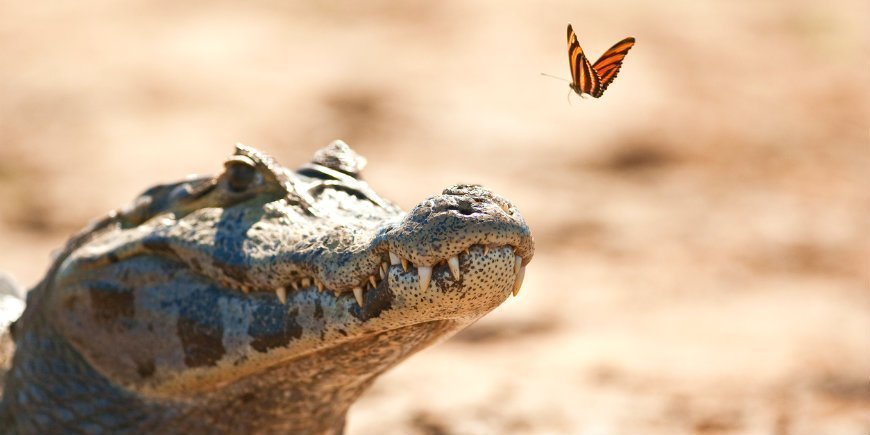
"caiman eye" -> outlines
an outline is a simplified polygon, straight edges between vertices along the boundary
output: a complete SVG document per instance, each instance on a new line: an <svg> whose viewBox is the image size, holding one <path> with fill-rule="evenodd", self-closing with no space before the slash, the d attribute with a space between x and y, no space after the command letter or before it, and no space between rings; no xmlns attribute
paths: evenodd
<svg viewBox="0 0 870 435"><path fill-rule="evenodd" d="M225 163L227 184L230 190L236 193L241 193L248 189L256 179L257 170L253 161L247 157L238 155L232 157Z"/></svg>

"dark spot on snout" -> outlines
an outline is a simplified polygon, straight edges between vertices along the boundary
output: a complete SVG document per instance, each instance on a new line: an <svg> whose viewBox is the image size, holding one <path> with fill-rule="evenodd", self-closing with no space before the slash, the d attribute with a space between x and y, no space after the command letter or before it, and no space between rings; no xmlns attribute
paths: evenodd
<svg viewBox="0 0 870 435"><path fill-rule="evenodd" d="M110 288L89 288L91 303L91 308L96 322L104 326L115 324L119 319L132 318L135 314L134 298L133 293L127 290Z"/></svg>
<svg viewBox="0 0 870 435"><path fill-rule="evenodd" d="M385 279L380 282L377 288L365 292L364 297L364 303L362 309L356 304L350 313L362 321L377 317L385 310L389 310L392 306L393 294L390 290L388 284L388 280Z"/></svg>
<svg viewBox="0 0 870 435"><path fill-rule="evenodd" d="M185 364L189 367L193 367L210 366L216 364L226 352L222 342L223 330L220 325L208 325L200 323L184 318L179 318L177 324L177 332L183 347L185 355Z"/></svg>
<svg viewBox="0 0 870 435"><path fill-rule="evenodd" d="M252 337L251 347L260 352L266 352L271 349L287 346L291 340L300 338L303 331L296 318L299 312L298 308L294 308L288 311L284 305L276 304L263 304L254 311L253 318L247 333Z"/></svg>
<svg viewBox="0 0 870 435"><path fill-rule="evenodd" d="M460 270L461 273L459 281L455 279L450 272L448 266L445 264L436 265L433 270L430 287L429 291L438 291L451 292L461 299L465 298L468 292L464 284L464 278L468 272L469 267L466 261L460 261Z"/></svg>

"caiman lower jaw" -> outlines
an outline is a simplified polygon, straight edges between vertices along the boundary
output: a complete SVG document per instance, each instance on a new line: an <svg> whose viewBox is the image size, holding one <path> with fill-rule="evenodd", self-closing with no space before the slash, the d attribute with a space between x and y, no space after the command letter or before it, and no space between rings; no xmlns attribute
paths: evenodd
<svg viewBox="0 0 870 435"><path fill-rule="evenodd" d="M292 292L332 292L336 299L344 297L353 297L360 308L365 308L365 301L367 292L378 288L387 277L392 266L400 266L403 274L415 274L420 291L425 292L429 290L433 272L440 269L449 271L454 280L460 280L462 276L460 268L460 259L469 256L472 250L480 250L485 257L492 250L507 248L513 253L517 250L512 245L474 244L459 253L436 262L431 265L416 265L408 260L392 252L388 252L380 263L379 267L356 286L349 289L329 289L318 279L314 277L303 277L272 290L283 305L287 303L288 295ZM514 254L514 271L515 277L511 292L514 296L518 295L525 275L525 263L529 262L521 256ZM245 293L271 291L267 289L243 288L237 289Z"/></svg>

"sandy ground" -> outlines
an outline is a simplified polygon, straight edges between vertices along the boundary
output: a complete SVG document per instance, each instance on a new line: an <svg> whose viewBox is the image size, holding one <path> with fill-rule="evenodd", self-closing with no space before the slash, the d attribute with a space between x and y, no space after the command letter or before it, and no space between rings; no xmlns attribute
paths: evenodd
<svg viewBox="0 0 870 435"><path fill-rule="evenodd" d="M291 167L334 138L342 138L371 160L365 175L376 190L405 208L455 182L480 182L512 200L526 217L538 244L522 293L452 340L417 355L384 376L350 412L349 434L482 434L505 433L638 434L870 434L870 81L868 77L870 3L855 0L739 2L560 2L284 2L54 1L0 1L0 267L31 286L47 268L50 252L93 217L124 204L148 186L192 173L216 173L236 140L260 147ZM601 100L566 99L567 84L538 75L540 71L568 77L564 28L571 21L592 58L626 35L638 38L619 76Z"/></svg>

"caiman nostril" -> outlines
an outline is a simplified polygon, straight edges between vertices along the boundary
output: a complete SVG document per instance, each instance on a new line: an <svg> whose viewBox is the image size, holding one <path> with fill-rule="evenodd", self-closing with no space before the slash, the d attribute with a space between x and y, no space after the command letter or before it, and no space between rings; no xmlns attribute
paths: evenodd
<svg viewBox="0 0 870 435"><path fill-rule="evenodd" d="M458 203L449 205L447 210L452 210L466 216L474 214L474 208L470 203L462 201Z"/></svg>

